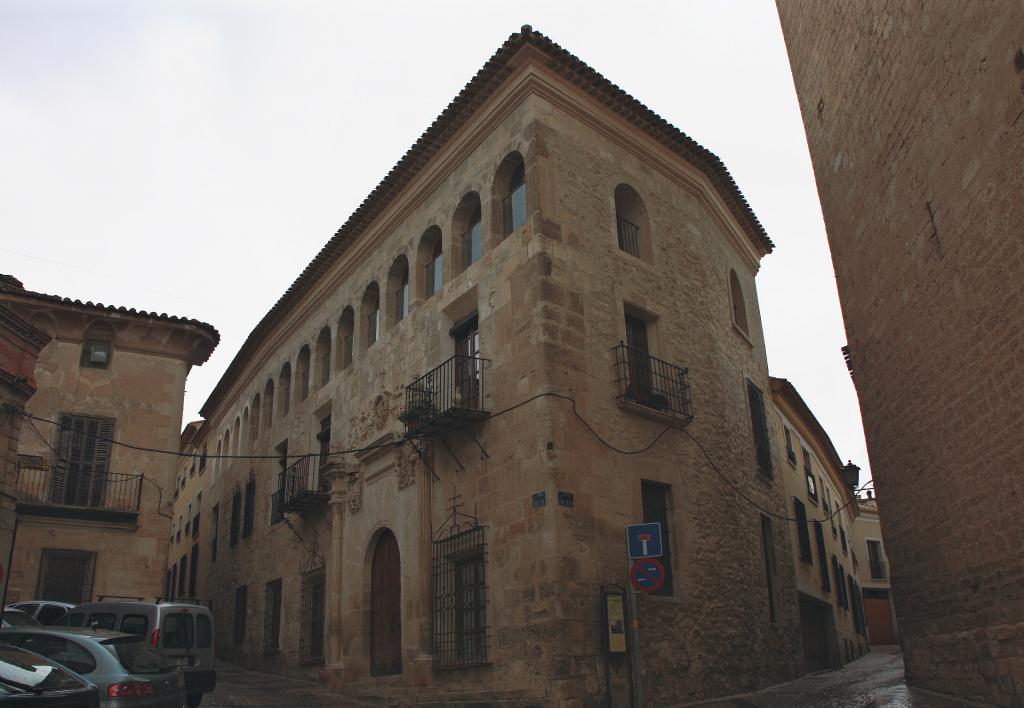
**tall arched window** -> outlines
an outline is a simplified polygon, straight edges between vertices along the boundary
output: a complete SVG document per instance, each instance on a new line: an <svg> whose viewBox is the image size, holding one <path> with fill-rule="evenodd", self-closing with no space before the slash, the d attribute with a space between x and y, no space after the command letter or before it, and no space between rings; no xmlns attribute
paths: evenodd
<svg viewBox="0 0 1024 708"><path fill-rule="evenodd" d="M377 539L372 561L370 597L371 636L371 673L375 675L401 674L402 670L401 641L401 567L398 543L392 531L385 529Z"/></svg>
<svg viewBox="0 0 1024 708"><path fill-rule="evenodd" d="M297 360L295 377L296 393L296 403L304 401L308 397L309 389L309 372L311 355L309 345L303 345L300 350Z"/></svg>
<svg viewBox="0 0 1024 708"><path fill-rule="evenodd" d="M351 365L353 360L354 344L354 314L351 307L346 306L343 311L338 324L338 343L337 366L340 371L346 369Z"/></svg>
<svg viewBox="0 0 1024 708"><path fill-rule="evenodd" d="M262 413L261 397L259 393L256 393L253 399L251 407L252 413L250 421L249 437L250 443L250 449L253 449L253 445L257 439L260 427L260 420Z"/></svg>
<svg viewBox="0 0 1024 708"><path fill-rule="evenodd" d="M442 234L440 228L436 226L431 226L422 234L417 251L417 269L421 284L418 288L418 292L421 297L427 298L440 291L443 284L443 267Z"/></svg>
<svg viewBox="0 0 1024 708"><path fill-rule="evenodd" d="M263 428L269 430L273 423L274 411L274 384L272 379L268 379L264 389L263 404Z"/></svg>
<svg viewBox="0 0 1024 708"><path fill-rule="evenodd" d="M240 417L236 415L233 428L233 442L234 446L231 450L231 454L237 455L239 452L239 448L241 424Z"/></svg>
<svg viewBox="0 0 1024 708"><path fill-rule="evenodd" d="M239 447L240 451L245 452L248 450L248 444L251 439L249 416L249 409L247 405L243 410L239 440Z"/></svg>
<svg viewBox="0 0 1024 708"><path fill-rule="evenodd" d="M516 151L506 156L497 170L495 177L495 195L501 207L501 225L502 235L507 236L521 227L526 222L526 198L525 165L522 155Z"/></svg>
<svg viewBox="0 0 1024 708"><path fill-rule="evenodd" d="M216 450L216 457L214 467L214 474L216 475L220 473L222 466L223 461L221 458L223 447L222 441L218 439Z"/></svg>
<svg viewBox="0 0 1024 708"><path fill-rule="evenodd" d="M290 362L285 362L282 367L279 376L277 388L277 396L279 401L278 408L278 415L281 416L287 415L290 409L291 381L291 369Z"/></svg>
<svg viewBox="0 0 1024 708"><path fill-rule="evenodd" d="M388 288L390 325L394 325L408 317L409 305L409 274L408 261L404 255L400 255L394 262L389 272L387 283Z"/></svg>
<svg viewBox="0 0 1024 708"><path fill-rule="evenodd" d="M745 334L749 335L748 322L745 301L742 288L737 275L734 270L730 270L729 277L730 297L731 301L733 321L740 330Z"/></svg>
<svg viewBox="0 0 1024 708"><path fill-rule="evenodd" d="M616 187L614 195L615 200L616 222L619 249L637 258L650 261L652 256L652 248L650 227L646 207L639 194L630 185L621 184Z"/></svg>
<svg viewBox="0 0 1024 708"><path fill-rule="evenodd" d="M483 247L483 234L481 216L481 204L479 196L476 192L471 192L463 197L455 213L453 220L453 227L459 252L459 259L460 269L464 270L481 258Z"/></svg>
<svg viewBox="0 0 1024 708"><path fill-rule="evenodd" d="M223 453L225 456L229 456L232 454L231 441L231 432L230 427L224 431L223 438L224 443L223 446Z"/></svg>
<svg viewBox="0 0 1024 708"><path fill-rule="evenodd" d="M326 326L321 329L316 342L315 357L315 370L314 383L317 388L324 386L330 380L331 364L331 330Z"/></svg>
<svg viewBox="0 0 1024 708"><path fill-rule="evenodd" d="M372 346L379 338L381 333L380 302L379 286L374 281L366 289L362 298L361 313L362 340L366 349Z"/></svg>

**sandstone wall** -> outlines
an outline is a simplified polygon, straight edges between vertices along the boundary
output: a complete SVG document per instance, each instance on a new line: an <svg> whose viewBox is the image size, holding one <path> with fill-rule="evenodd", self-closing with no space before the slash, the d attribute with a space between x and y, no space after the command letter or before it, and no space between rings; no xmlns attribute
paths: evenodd
<svg viewBox="0 0 1024 708"><path fill-rule="evenodd" d="M1024 5L1018 2L984 3L821 2L781 0L778 5L795 78L834 261L875 480L884 505L881 511L909 679L922 686L1006 705L1021 705L1024 687L1024 533L1019 513L1024 493L1021 428L1024 405L1024 368L1020 363L1024 301L1017 287L1024 273L1024 203L1020 198L1024 184L1024 60L1019 29L1024 23Z"/></svg>

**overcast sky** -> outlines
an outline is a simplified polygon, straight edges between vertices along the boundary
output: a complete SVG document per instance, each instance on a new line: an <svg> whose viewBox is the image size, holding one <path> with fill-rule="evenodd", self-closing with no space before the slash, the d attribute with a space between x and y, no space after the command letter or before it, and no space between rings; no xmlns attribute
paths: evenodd
<svg viewBox="0 0 1024 708"><path fill-rule="evenodd" d="M190 373L184 420L193 418L250 330L360 202L504 40L525 23L543 32L722 158L776 244L757 280L771 373L792 381L831 436L840 455L868 468L857 398L840 352L845 339L830 256L792 79L774 3L768 0L721 2L471 2L181 2L0 0L0 272L16 274L30 290L202 319L218 327L223 339L209 362Z"/></svg>

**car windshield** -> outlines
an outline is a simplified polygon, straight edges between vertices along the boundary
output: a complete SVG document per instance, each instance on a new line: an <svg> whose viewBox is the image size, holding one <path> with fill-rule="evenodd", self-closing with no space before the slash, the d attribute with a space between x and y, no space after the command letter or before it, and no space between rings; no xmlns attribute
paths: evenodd
<svg viewBox="0 0 1024 708"><path fill-rule="evenodd" d="M37 626L41 624L30 615L19 610L5 610L2 615L2 619L12 627L31 626Z"/></svg>
<svg viewBox="0 0 1024 708"><path fill-rule="evenodd" d="M176 664L161 653L150 648L144 639L136 637L120 637L103 641L102 645L118 660L127 672L134 674L142 674L165 673L175 670Z"/></svg>
<svg viewBox="0 0 1024 708"><path fill-rule="evenodd" d="M10 646L0 645L0 680L5 686L30 692L43 691L56 691L83 688L86 684L60 666L40 656Z"/></svg>

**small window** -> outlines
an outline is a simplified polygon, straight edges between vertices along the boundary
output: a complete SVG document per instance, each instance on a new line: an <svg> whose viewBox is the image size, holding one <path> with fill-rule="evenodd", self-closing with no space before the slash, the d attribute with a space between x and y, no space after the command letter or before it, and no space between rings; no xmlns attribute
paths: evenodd
<svg viewBox="0 0 1024 708"><path fill-rule="evenodd" d="M866 542L871 579L881 580L886 578L885 565L882 554L881 542L875 540L869 540Z"/></svg>
<svg viewBox="0 0 1024 708"><path fill-rule="evenodd" d="M789 463L795 466L797 463L797 458L793 444L791 431L788 427L784 427L784 431L786 448L787 459Z"/></svg>
<svg viewBox="0 0 1024 708"><path fill-rule="evenodd" d="M794 507L799 545L799 558L804 564L812 565L813 561L811 549L810 532L808 526L808 522L805 505L798 499L794 497Z"/></svg>
<svg viewBox="0 0 1024 708"><path fill-rule="evenodd" d="M817 548L822 591L826 593L830 592L831 586L827 560L827 554L822 523L818 521L814 521L815 536L815 540Z"/></svg>
<svg viewBox="0 0 1024 708"><path fill-rule="evenodd" d="M110 363L112 352L112 346L109 341L87 340L83 345L81 361L80 363L82 367L90 368L107 369Z"/></svg>
<svg viewBox="0 0 1024 708"><path fill-rule="evenodd" d="M250 472L250 477L246 484L245 493L243 522L241 535L246 538L252 534L254 522L255 497L256 491L256 483L254 475Z"/></svg>
<svg viewBox="0 0 1024 708"><path fill-rule="evenodd" d="M371 283L364 292L361 311L362 315L364 348L368 348L378 341L381 334L380 301L380 293L377 283Z"/></svg>
<svg viewBox="0 0 1024 708"><path fill-rule="evenodd" d="M282 367L279 376L277 388L277 393L279 401L278 407L279 409L278 413L280 417L288 414L290 407L291 385L292 374L290 362L285 362Z"/></svg>
<svg viewBox="0 0 1024 708"><path fill-rule="evenodd" d="M120 631L130 634L145 637L148 633L148 619L145 615L130 614L126 614L121 621Z"/></svg>
<svg viewBox="0 0 1024 708"><path fill-rule="evenodd" d="M113 630L116 626L116 615L112 613L90 613L86 626L95 629L102 629Z"/></svg>
<svg viewBox="0 0 1024 708"><path fill-rule="evenodd" d="M337 369L342 370L347 369L353 363L354 339L354 315L351 307L346 307L343 312L339 320L338 329L338 354Z"/></svg>
<svg viewBox="0 0 1024 708"><path fill-rule="evenodd" d="M418 260L420 271L423 277L423 284L420 290L423 297L429 297L441 291L443 284L443 267L442 234L440 229L436 226L432 226L422 235L418 249Z"/></svg>
<svg viewBox="0 0 1024 708"><path fill-rule="evenodd" d="M295 382L296 388L296 403L302 402L308 397L309 391L309 374L311 355L309 345L303 345L297 358Z"/></svg>
<svg viewBox="0 0 1024 708"><path fill-rule="evenodd" d="M507 156L502 162L496 174L497 197L500 201L502 212L502 221L501 226L503 235L507 237L526 223L526 194L525 163L520 153L514 152Z"/></svg>
<svg viewBox="0 0 1024 708"><path fill-rule="evenodd" d="M805 474L807 490L807 496L813 503L817 503L818 495L816 480L812 467L811 456L809 452L806 448L802 448L804 470Z"/></svg>
<svg viewBox="0 0 1024 708"><path fill-rule="evenodd" d="M734 323L744 334L749 336L748 322L744 296L743 292L738 276L734 270L730 270L729 277L729 282L733 321Z"/></svg>
<svg viewBox="0 0 1024 708"><path fill-rule="evenodd" d="M453 221L453 226L460 253L459 264L462 270L466 269L482 257L483 239L480 198L476 192L472 192L463 197L456 211Z"/></svg>
<svg viewBox="0 0 1024 708"><path fill-rule="evenodd" d="M409 309L409 271L408 262L405 256L399 256L394 262L389 273L387 282L390 301L390 325L392 326L402 321L408 317Z"/></svg>
<svg viewBox="0 0 1024 708"><path fill-rule="evenodd" d="M268 379L265 386L263 401L263 425L264 429L269 429L273 423L274 403L274 385L273 381Z"/></svg>
<svg viewBox="0 0 1024 708"><path fill-rule="evenodd" d="M840 527L840 538L842 551L844 555L848 555L848 550L847 539L845 529L846 528Z"/></svg>
<svg viewBox="0 0 1024 708"><path fill-rule="evenodd" d="M642 199L635 189L625 184L621 184L616 187L614 194L617 238L619 250L639 259L647 260L651 259L650 230L646 207Z"/></svg>
<svg viewBox="0 0 1024 708"><path fill-rule="evenodd" d="M331 368L331 332L329 327L324 326L320 332L316 344L316 368L314 380L316 387L321 387L327 384L330 378Z"/></svg>
<svg viewBox="0 0 1024 708"><path fill-rule="evenodd" d="M199 462L199 474L202 475L206 468L207 462L207 457L208 453L206 444L205 443L201 451Z"/></svg>

